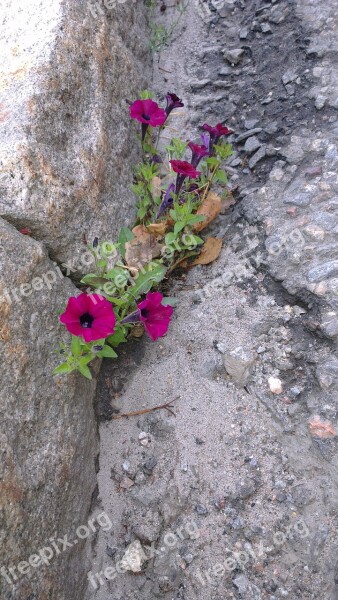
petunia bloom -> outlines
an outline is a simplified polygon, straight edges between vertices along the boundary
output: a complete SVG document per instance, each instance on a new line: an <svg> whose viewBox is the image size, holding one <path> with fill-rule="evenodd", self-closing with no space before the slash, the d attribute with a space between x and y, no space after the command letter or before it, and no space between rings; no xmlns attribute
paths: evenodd
<svg viewBox="0 0 338 600"><path fill-rule="evenodd" d="M168 93L166 97L167 105L165 111L168 117L170 113L171 113L173 109L181 107L184 107L184 103L182 101L176 94L172 93Z"/></svg>
<svg viewBox="0 0 338 600"><path fill-rule="evenodd" d="M200 171L197 171L193 165L186 161L178 160L170 160L170 163L172 167L174 172L184 175L186 177L194 178L198 177L201 173Z"/></svg>
<svg viewBox="0 0 338 600"><path fill-rule="evenodd" d="M167 332L173 312L173 307L162 305L163 295L159 292L149 292L144 300L137 305L137 311L124 318L120 323L129 323L142 322L146 331L153 341L165 335Z"/></svg>
<svg viewBox="0 0 338 600"><path fill-rule="evenodd" d="M111 303L103 297L97 294L89 294L83 293L76 297L71 297L68 302L65 312L60 316L60 320L66 327L70 333L76 336L82 336L85 342L90 342L105 338L113 334L116 321L116 318Z"/></svg>
<svg viewBox="0 0 338 600"><path fill-rule="evenodd" d="M212 138L217 139L224 135L228 135L232 133L232 131L220 123L215 126L214 127L207 124L203 124L203 129L208 132Z"/></svg>
<svg viewBox="0 0 338 600"><path fill-rule="evenodd" d="M142 139L144 139L148 126L155 127L159 127L163 125L167 117L167 113L163 109L159 107L157 103L151 99L146 99L144 100L138 99L129 107L130 113L130 117L138 121L142 124Z"/></svg>
<svg viewBox="0 0 338 600"><path fill-rule="evenodd" d="M188 145L192 153L191 164L195 167L197 167L199 163L202 159L203 158L209 154L209 152L208 148L204 145L199 145L192 142L191 141Z"/></svg>
<svg viewBox="0 0 338 600"><path fill-rule="evenodd" d="M215 127L205 124L201 127L209 133L210 137L209 148L209 152L211 156L213 152L213 147L214 145L222 136L229 135L233 132L229 129L225 126L224 126L220 123L218 123Z"/></svg>
<svg viewBox="0 0 338 600"><path fill-rule="evenodd" d="M160 292L149 292L144 300L138 304L138 309L140 312L140 319L144 325L146 331L153 341L160 337L164 336L167 332L173 312L173 308L170 306L165 306L162 304L163 296Z"/></svg>
<svg viewBox="0 0 338 600"><path fill-rule="evenodd" d="M186 161L178 160L170 160L170 163L173 169L173 171L177 173L176 187L175 191L177 195L181 188L184 181L187 177L194 179L201 175L201 172L196 170L196 168L190 163Z"/></svg>

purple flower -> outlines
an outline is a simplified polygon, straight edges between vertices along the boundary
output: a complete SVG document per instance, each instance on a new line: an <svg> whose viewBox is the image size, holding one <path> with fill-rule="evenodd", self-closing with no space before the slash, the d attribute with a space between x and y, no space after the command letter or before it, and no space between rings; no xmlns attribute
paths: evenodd
<svg viewBox="0 0 338 600"><path fill-rule="evenodd" d="M166 114L164 110L159 107L157 103L150 99L142 100L138 99L130 107L130 117L144 124L149 125L153 127L158 127L164 124L166 118Z"/></svg>
<svg viewBox="0 0 338 600"><path fill-rule="evenodd" d="M165 111L159 107L157 103L150 99L146 99L144 100L138 99L131 105L129 109L131 118L132 118L138 121L142 124L142 140L144 140L148 126L155 127L159 127L163 125L167 117L167 115Z"/></svg>
<svg viewBox="0 0 338 600"><path fill-rule="evenodd" d="M209 133L210 137L209 146L209 153L212 157L214 144L223 136L225 135L229 135L233 132L225 126L224 126L220 123L218 123L215 127L211 126L207 124L203 124L202 128Z"/></svg>
<svg viewBox="0 0 338 600"><path fill-rule="evenodd" d="M188 145L191 150L192 154L191 163L194 167L197 167L202 158L208 155L210 153L209 152L208 148L204 145L199 145L192 142L191 141Z"/></svg>
<svg viewBox="0 0 338 600"><path fill-rule="evenodd" d="M170 160L170 163L173 169L173 171L186 177L194 178L198 177L201 173L201 172L196 170L194 166L190 163L186 161L178 160Z"/></svg>
<svg viewBox="0 0 338 600"><path fill-rule="evenodd" d="M174 200L172 196L172 193L173 195L175 189L175 185L173 183L171 184L170 184L166 191L158 212L156 218L158 218L173 204Z"/></svg>
<svg viewBox="0 0 338 600"><path fill-rule="evenodd" d="M78 296L69 298L65 312L60 316L60 320L66 327L70 333L76 336L82 336L85 342L95 341L109 336L113 334L116 320L112 305L108 300L97 294L89 294L83 293Z"/></svg>
<svg viewBox="0 0 338 600"><path fill-rule="evenodd" d="M165 111L168 117L172 111L172 110L176 108L183 107L184 105L182 101L176 94L172 93L168 93L166 97L167 105Z"/></svg>
<svg viewBox="0 0 338 600"><path fill-rule="evenodd" d="M177 173L176 186L175 192L178 195L184 181L187 177L194 179L201 175L201 172L196 170L194 166L187 161L177 160L170 160L170 163L173 169L173 171Z"/></svg>
<svg viewBox="0 0 338 600"><path fill-rule="evenodd" d="M149 292L144 300L137 305L137 310L126 317L120 323L129 323L142 322L146 331L153 341L165 335L167 332L173 312L173 307L162 305L163 295L159 292Z"/></svg>

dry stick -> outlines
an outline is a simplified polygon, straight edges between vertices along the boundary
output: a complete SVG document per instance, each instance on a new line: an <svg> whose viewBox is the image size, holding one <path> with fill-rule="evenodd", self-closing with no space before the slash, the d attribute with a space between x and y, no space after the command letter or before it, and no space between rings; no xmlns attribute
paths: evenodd
<svg viewBox="0 0 338 600"><path fill-rule="evenodd" d="M157 406L152 408L139 410L137 411L112 416L112 419L115 420L146 414L154 411L164 409L168 410L172 415L176 417L176 415L173 410L172 403L178 400L180 398L178 395L178 397L171 401L165 404Z"/></svg>

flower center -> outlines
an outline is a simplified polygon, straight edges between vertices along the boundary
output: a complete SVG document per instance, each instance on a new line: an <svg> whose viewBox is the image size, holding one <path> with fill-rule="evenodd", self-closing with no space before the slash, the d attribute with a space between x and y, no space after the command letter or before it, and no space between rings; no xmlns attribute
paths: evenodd
<svg viewBox="0 0 338 600"><path fill-rule="evenodd" d="M141 309L141 316L145 318L149 315L149 310L147 309Z"/></svg>
<svg viewBox="0 0 338 600"><path fill-rule="evenodd" d="M150 118L152 118L148 115L143 114L142 117L144 119L148 121L150 121Z"/></svg>
<svg viewBox="0 0 338 600"><path fill-rule="evenodd" d="M83 328L91 328L94 320L94 317L88 313L84 313L80 318L80 323Z"/></svg>

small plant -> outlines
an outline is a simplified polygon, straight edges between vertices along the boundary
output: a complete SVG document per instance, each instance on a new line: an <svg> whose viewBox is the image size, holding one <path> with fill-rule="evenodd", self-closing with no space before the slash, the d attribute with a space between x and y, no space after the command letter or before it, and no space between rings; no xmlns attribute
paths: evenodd
<svg viewBox="0 0 338 600"><path fill-rule="evenodd" d="M137 198L137 221L132 229L125 227L121 229L116 242L100 242L97 238L87 247L94 257L95 265L92 273L86 274L81 281L83 288L78 296L71 297L60 319L72 336L69 348L63 344L59 351L64 361L53 371L57 375L78 371L87 378L91 379L90 363L98 358L117 358L116 348L126 342L137 326L145 331L153 341L166 334L173 314L174 299L164 297L160 291L154 291L171 271L178 265L194 260L194 264L198 264L199 256L203 254L202 264L208 264L207 252L209 247L213 248L211 260L215 259L221 247L220 239L209 245L214 238L209 238L206 243L198 234L220 213L221 199L215 194L210 192L212 186L227 183L226 174L221 165L231 154L231 146L221 140L232 132L220 123L214 127L204 123L199 142L187 142L179 138L173 138L165 149L167 154L163 155L158 151L160 137L167 125L173 110L183 106L182 100L173 93L166 94L166 108L161 108L154 100L150 91L144 91L139 99L129 106L130 117L140 123L140 133L139 138L144 158L134 171L133 190Z"/></svg>
<svg viewBox="0 0 338 600"><path fill-rule="evenodd" d="M150 43L149 41L150 49L154 52L160 52L167 45L168 45L175 30L188 6L188 2L187 4L179 2L176 6L176 10L178 11L178 16L168 28L161 24L156 23L154 20L150 20ZM148 0L147 5L153 13L156 7L156 1L152 0Z"/></svg>

